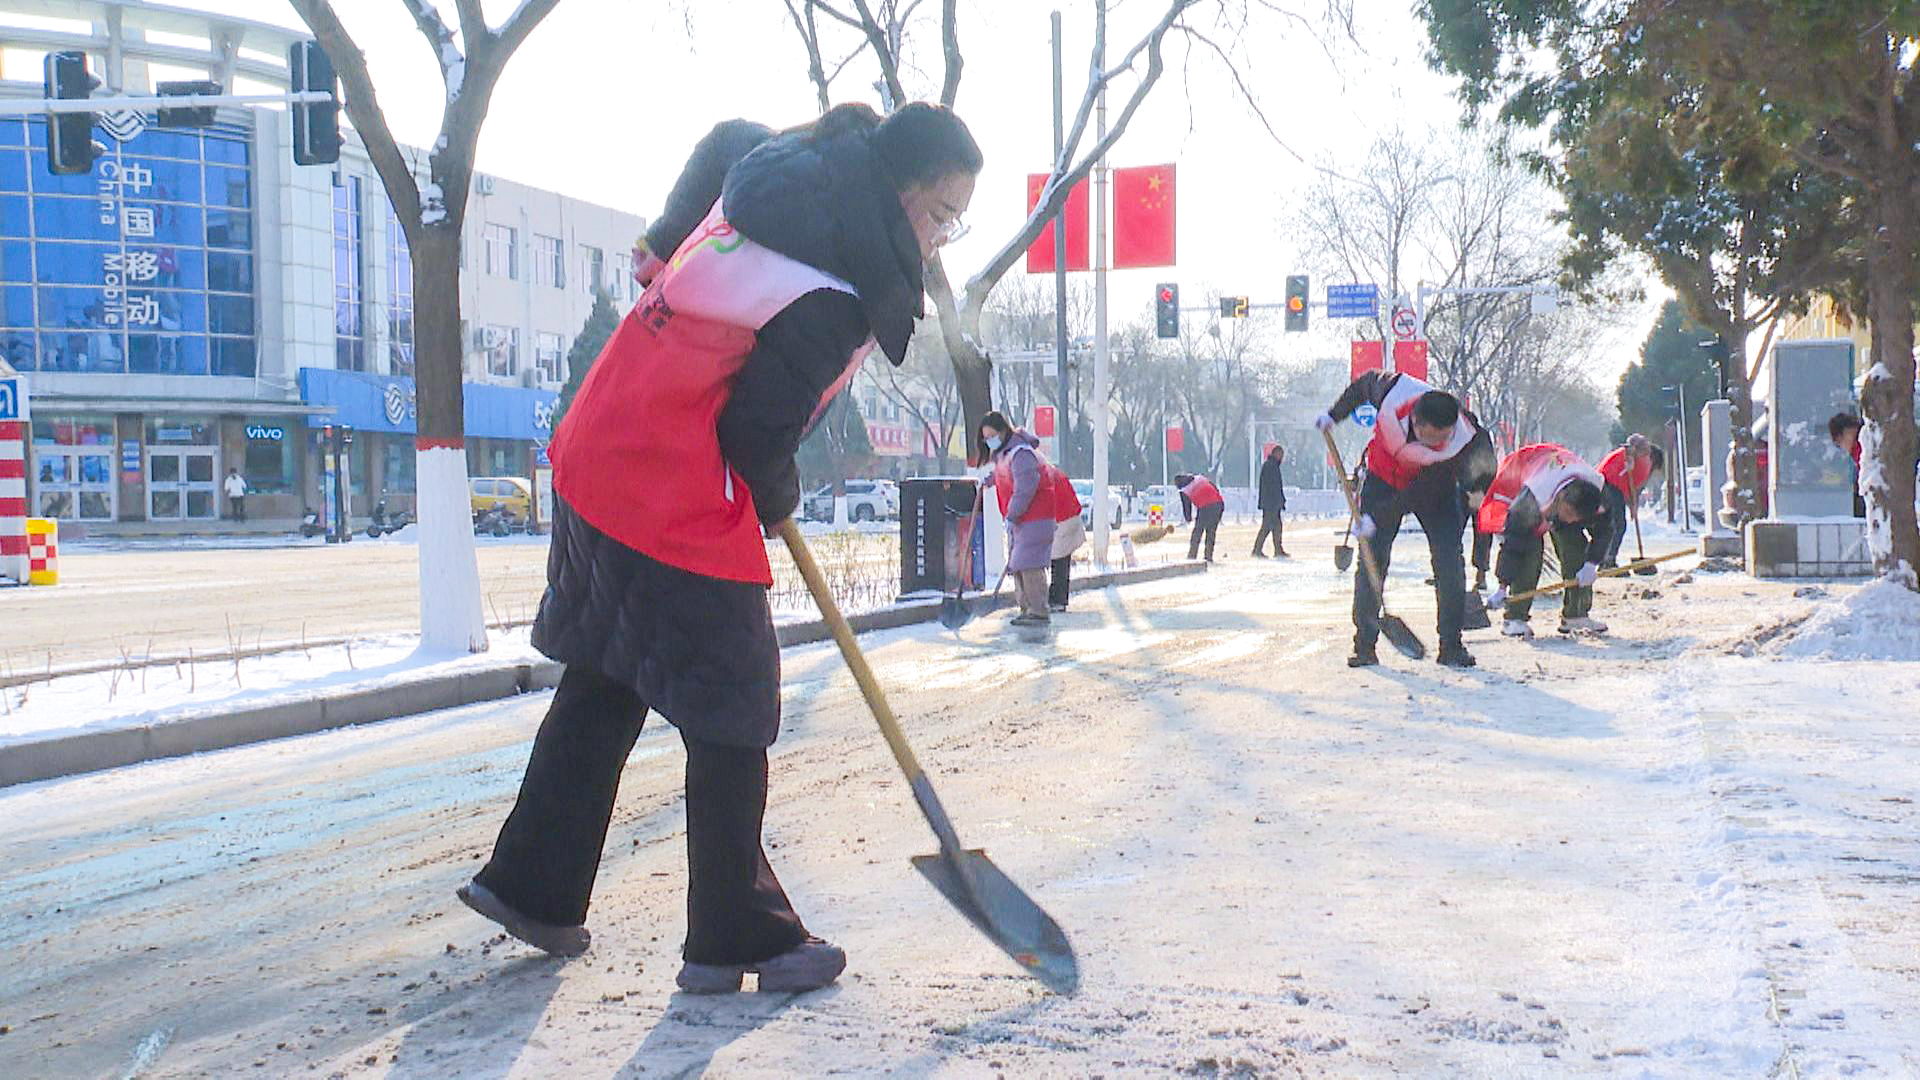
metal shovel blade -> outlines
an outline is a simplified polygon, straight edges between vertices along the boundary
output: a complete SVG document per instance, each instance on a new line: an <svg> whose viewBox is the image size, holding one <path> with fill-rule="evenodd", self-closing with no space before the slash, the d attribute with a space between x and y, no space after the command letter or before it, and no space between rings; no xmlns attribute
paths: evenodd
<svg viewBox="0 0 1920 1080"><path fill-rule="evenodd" d="M946 596L942 598L938 617L941 624L949 630L957 630L967 624L972 618L971 607L966 600L958 596Z"/></svg>
<svg viewBox="0 0 1920 1080"><path fill-rule="evenodd" d="M1354 549L1349 545L1337 545L1334 551L1334 559L1337 571L1345 572L1351 568L1354 554Z"/></svg>
<svg viewBox="0 0 1920 1080"><path fill-rule="evenodd" d="M1396 650L1409 659L1420 660L1424 658L1426 651L1423 643L1400 617L1382 612L1380 619L1380 626L1383 633Z"/></svg>
<svg viewBox="0 0 1920 1080"><path fill-rule="evenodd" d="M910 861L973 925L1023 967L1026 972L1057 993L1071 995L1077 991L1079 980L1077 960L1063 929L989 860L983 850L971 849L955 853L914 856Z"/></svg>
<svg viewBox="0 0 1920 1080"><path fill-rule="evenodd" d="M1477 592L1471 592L1468 597L1463 615L1462 628L1466 630L1488 629L1492 626L1483 595Z"/></svg>

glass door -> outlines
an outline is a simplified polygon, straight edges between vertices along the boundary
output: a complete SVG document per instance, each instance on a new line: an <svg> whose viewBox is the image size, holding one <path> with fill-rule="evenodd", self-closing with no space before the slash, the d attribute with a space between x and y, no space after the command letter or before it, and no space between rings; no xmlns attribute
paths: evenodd
<svg viewBox="0 0 1920 1080"><path fill-rule="evenodd" d="M165 449L156 448L149 451L148 464L149 518L153 520L178 520L211 521L219 518L216 450L195 448Z"/></svg>
<svg viewBox="0 0 1920 1080"><path fill-rule="evenodd" d="M149 450L147 480L149 506L148 514L149 520L179 520L183 519L182 451L161 449Z"/></svg>
<svg viewBox="0 0 1920 1080"><path fill-rule="evenodd" d="M73 521L113 521L115 495L110 450L103 449L36 445L35 450L35 505L41 517Z"/></svg>

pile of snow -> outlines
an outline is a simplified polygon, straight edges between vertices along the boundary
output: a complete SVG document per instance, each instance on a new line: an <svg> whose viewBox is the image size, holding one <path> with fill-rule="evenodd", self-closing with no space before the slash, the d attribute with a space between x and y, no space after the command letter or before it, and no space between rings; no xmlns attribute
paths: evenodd
<svg viewBox="0 0 1920 1080"><path fill-rule="evenodd" d="M1769 651L1786 657L1850 660L1920 660L1920 595L1893 578L1881 577L1855 591L1845 599L1822 604L1796 631L1779 639Z"/></svg>

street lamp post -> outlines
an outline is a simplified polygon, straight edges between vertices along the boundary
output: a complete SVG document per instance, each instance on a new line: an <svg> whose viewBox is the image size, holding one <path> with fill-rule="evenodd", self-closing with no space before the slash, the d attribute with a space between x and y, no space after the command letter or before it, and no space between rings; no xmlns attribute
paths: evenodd
<svg viewBox="0 0 1920 1080"><path fill-rule="evenodd" d="M1676 447L1679 469L1682 517L1682 531L1691 535L1694 531L1691 523L1686 419L1686 405L1683 384L1662 386L1663 391L1677 393L1677 430Z"/></svg>

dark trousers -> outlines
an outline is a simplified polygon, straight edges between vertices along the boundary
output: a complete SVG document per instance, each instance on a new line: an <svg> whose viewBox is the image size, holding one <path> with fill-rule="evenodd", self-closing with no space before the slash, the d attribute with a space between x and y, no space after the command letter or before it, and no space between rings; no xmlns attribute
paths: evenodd
<svg viewBox="0 0 1920 1080"><path fill-rule="evenodd" d="M1626 536L1633 524L1629 516L1625 495L1616 487L1610 483L1603 485L1604 503L1613 525L1612 531L1608 540L1604 558L1600 562L1603 568L1610 568L1618 565L1618 556Z"/></svg>
<svg viewBox="0 0 1920 1080"><path fill-rule="evenodd" d="M1441 641L1459 643L1465 611L1465 578L1462 542L1464 511L1458 488L1449 476L1445 484L1418 479L1406 490L1397 490L1369 472L1360 492L1360 511L1374 520L1377 529L1369 543L1384 581L1390 566L1392 546L1406 513L1413 512L1425 532L1429 546L1437 596L1437 630ZM1378 639L1380 602L1362 560L1356 560L1353 617L1356 649L1372 649Z"/></svg>
<svg viewBox="0 0 1920 1080"><path fill-rule="evenodd" d="M1205 558L1208 563L1213 561L1217 530L1224 514L1224 503L1216 503L1196 510L1191 535L1188 559L1193 559L1199 556L1204 537Z"/></svg>
<svg viewBox="0 0 1920 1080"><path fill-rule="evenodd" d="M237 521L246 521L246 516L244 504L245 496L229 496L233 519Z"/></svg>
<svg viewBox="0 0 1920 1080"><path fill-rule="evenodd" d="M1050 582L1048 592L1048 602L1050 606L1065 608L1069 603L1072 559L1070 555L1052 560L1050 566Z"/></svg>
<svg viewBox="0 0 1920 1080"><path fill-rule="evenodd" d="M1491 553L1494 535L1474 529L1471 563L1476 572L1476 581L1483 581L1490 566Z"/></svg>
<svg viewBox="0 0 1920 1080"><path fill-rule="evenodd" d="M1262 524L1253 546L1254 554L1259 555L1262 551L1263 544L1269 535L1272 537L1275 554L1284 553L1282 509L1264 509L1262 513Z"/></svg>
<svg viewBox="0 0 1920 1080"><path fill-rule="evenodd" d="M649 710L633 689L578 664L568 666L537 734L518 799L501 830L491 859L474 878L524 915L553 925L579 925L585 920L623 768ZM688 847L688 930L682 956L695 964L743 964L785 953L807 936L766 858L760 841L768 778L767 752L701 741L684 735Z"/></svg>
<svg viewBox="0 0 1920 1080"><path fill-rule="evenodd" d="M1503 537L1498 578L1515 595L1528 592L1538 587L1544 564L1545 540L1530 534L1518 537ZM1555 528L1550 533L1561 570L1562 581L1573 582L1580 567L1584 566L1589 556L1587 533L1577 528ZM1561 593L1562 618L1584 617L1591 613L1594 588L1569 584ZM1524 622L1529 619L1533 599L1507 602L1504 615L1507 620Z"/></svg>

